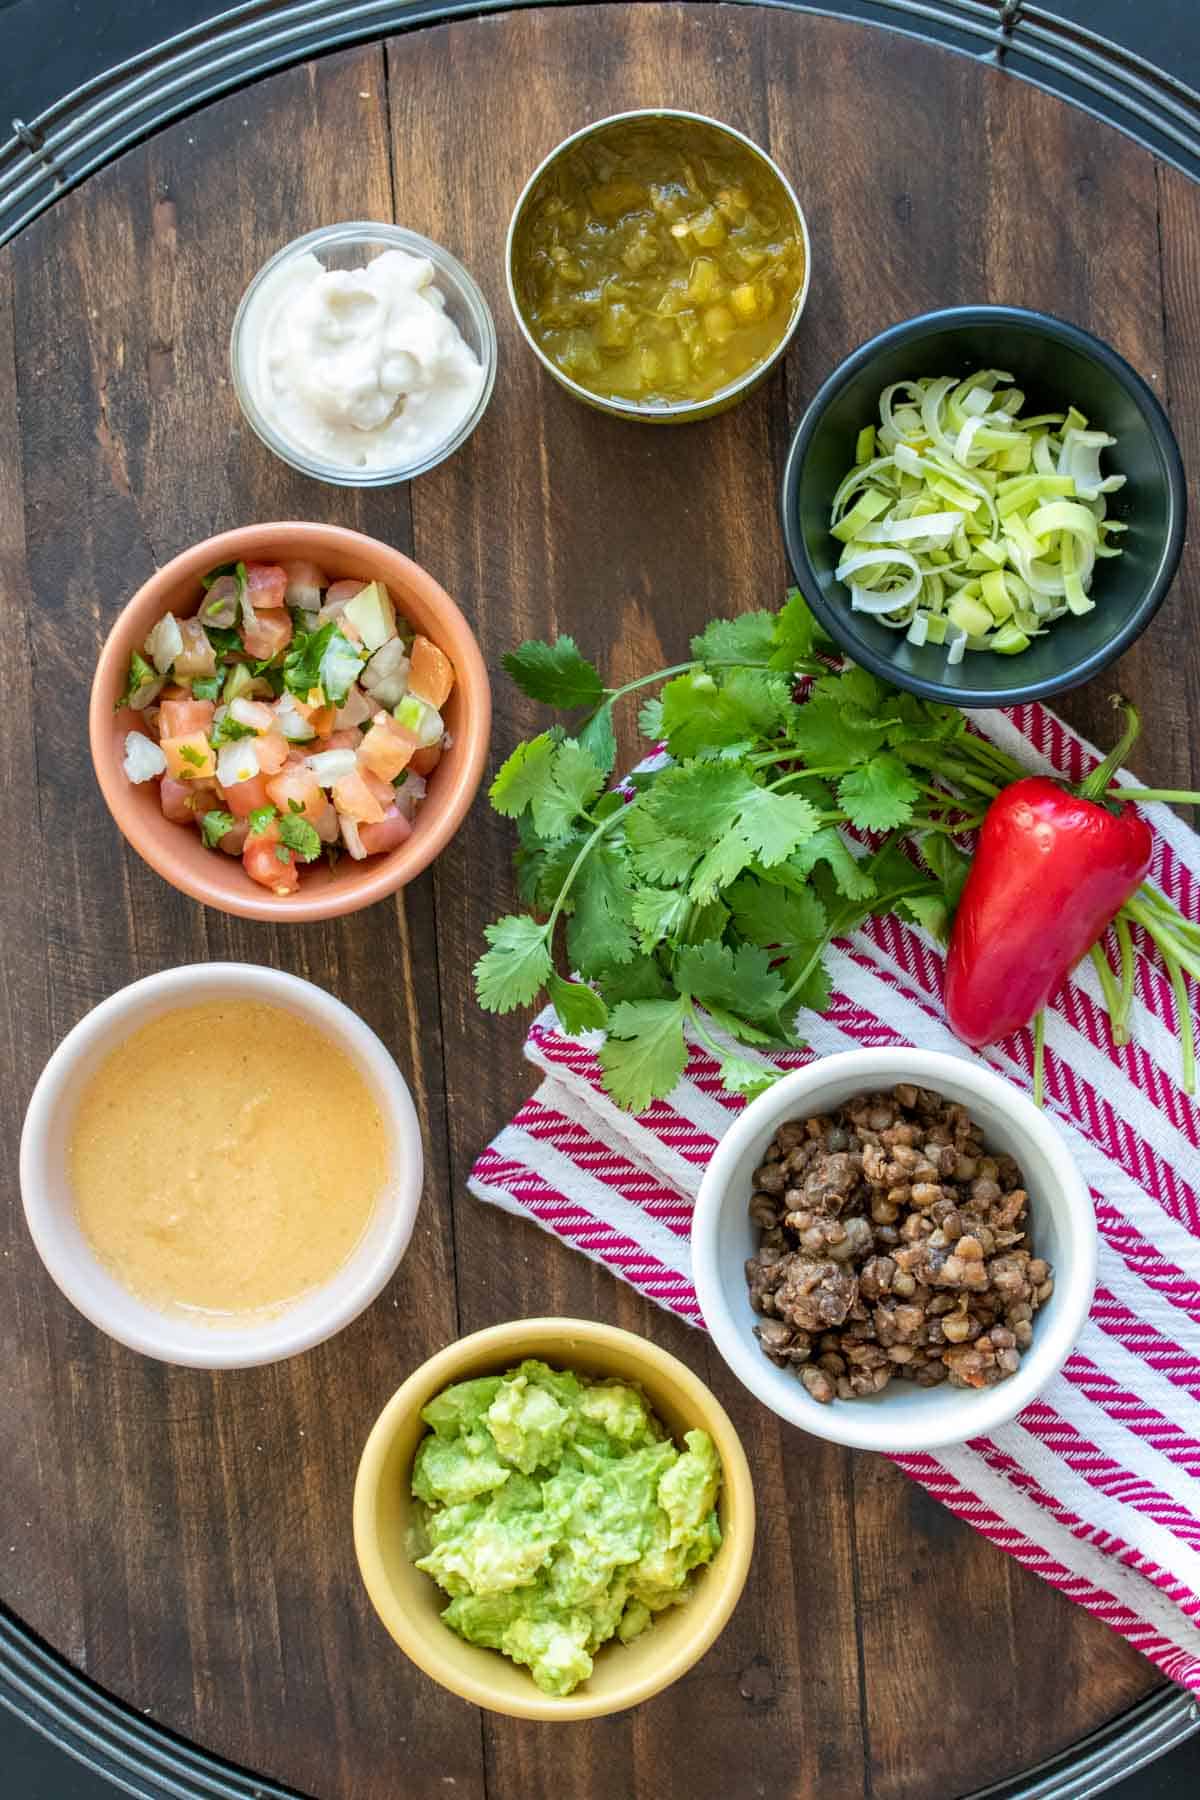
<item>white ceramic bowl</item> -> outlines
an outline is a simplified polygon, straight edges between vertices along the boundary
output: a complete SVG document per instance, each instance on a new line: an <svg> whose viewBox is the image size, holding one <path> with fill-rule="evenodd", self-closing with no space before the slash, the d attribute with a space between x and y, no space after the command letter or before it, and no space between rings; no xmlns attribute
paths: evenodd
<svg viewBox="0 0 1200 1800"><path fill-rule="evenodd" d="M723 1358L749 1391L774 1412L819 1437L859 1448L898 1454L926 1451L988 1433L1025 1407L1061 1367L1086 1321L1095 1283L1097 1239L1091 1196L1056 1125L1021 1092L978 1062L933 1051L873 1049L831 1055L785 1077L745 1108L722 1139L703 1177L691 1227L693 1275L704 1319ZM748 1215L753 1173L782 1122L830 1111L858 1092L888 1089L900 1082L917 1083L964 1105L983 1130L988 1148L1012 1154L1021 1168L1029 1199L1032 1247L1054 1268L1055 1292L1034 1317L1033 1340L1016 1373L990 1388L976 1391L893 1381L880 1395L822 1404L811 1398L795 1374L768 1361L752 1331L759 1318L750 1305L743 1264L758 1246L759 1230Z"/></svg>
<svg viewBox="0 0 1200 1800"><path fill-rule="evenodd" d="M419 1124L407 1084L378 1036L344 1004L306 980L268 968L234 963L211 963L181 967L138 980L104 1001L76 1025L54 1051L35 1088L26 1114L20 1149L20 1182L27 1221L38 1252L61 1291L97 1327L134 1350L166 1362L213 1369L256 1366L290 1357L336 1334L375 1298L399 1265L410 1239L422 1187L423 1153ZM346 1263L328 1280L276 1314L235 1327L215 1326L158 1310L131 1293L96 1257L78 1225L68 1174L68 1150L78 1097L90 1074L122 1039L151 1019L176 1008L221 999L237 999L274 1005L298 1014L338 1045L362 1072L391 1131L392 1173L364 1236Z"/></svg>

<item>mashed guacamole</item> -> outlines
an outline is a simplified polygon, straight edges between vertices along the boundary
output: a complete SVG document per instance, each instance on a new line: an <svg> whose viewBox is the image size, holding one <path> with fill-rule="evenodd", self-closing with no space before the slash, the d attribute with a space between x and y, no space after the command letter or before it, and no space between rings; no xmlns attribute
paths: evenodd
<svg viewBox="0 0 1200 1800"><path fill-rule="evenodd" d="M442 1619L467 1641L499 1650L529 1669L539 1689L565 1696L591 1674L595 1650L614 1636L626 1644L646 1628L655 1612L688 1599L695 1569L711 1560L722 1541L715 1506L722 1474L711 1437L700 1429L687 1432L680 1452L637 1388L612 1381L593 1381L528 1360L506 1374L459 1382L428 1403L421 1415L430 1428L415 1457L411 1491L423 1505L423 1542L417 1564L452 1597Z"/></svg>

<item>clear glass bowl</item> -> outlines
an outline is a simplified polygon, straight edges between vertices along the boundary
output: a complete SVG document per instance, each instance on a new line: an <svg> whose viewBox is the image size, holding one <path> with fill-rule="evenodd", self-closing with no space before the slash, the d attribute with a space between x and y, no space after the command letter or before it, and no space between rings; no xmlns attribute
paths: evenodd
<svg viewBox="0 0 1200 1800"><path fill-rule="evenodd" d="M470 274L446 249L415 231L383 222L353 221L317 229L288 243L261 267L245 291L233 321L230 348L233 381L242 413L258 437L281 459L300 472L329 483L349 487L385 486L410 479L430 470L464 444L484 414L493 391L498 343L488 303ZM484 379L477 401L464 419L445 439L414 461L366 467L330 462L282 434L264 415L256 399L253 367L255 334L261 322L260 307L269 302L271 282L288 263L305 254L315 254L327 269L358 269L389 248L428 258L436 270L436 284L446 302L446 311L483 367Z"/></svg>

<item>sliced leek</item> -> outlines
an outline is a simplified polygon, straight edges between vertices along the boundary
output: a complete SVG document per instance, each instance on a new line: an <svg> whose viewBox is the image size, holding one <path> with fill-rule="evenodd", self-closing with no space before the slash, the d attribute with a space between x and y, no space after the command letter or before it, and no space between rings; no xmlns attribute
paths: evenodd
<svg viewBox="0 0 1200 1800"><path fill-rule="evenodd" d="M1017 655L1060 618L1092 611L1091 584L1096 560L1122 554L1114 537L1128 527L1106 516L1106 497L1124 486L1124 475L1102 473L1101 457L1117 440L1089 426L1077 409L1020 417L1026 397L1005 371L987 369L966 376L895 382L880 395L878 424L865 426L855 441L855 462L835 493L830 524L841 551L836 573L849 589L851 607L904 634L913 647L938 646L953 667L971 650Z"/></svg>

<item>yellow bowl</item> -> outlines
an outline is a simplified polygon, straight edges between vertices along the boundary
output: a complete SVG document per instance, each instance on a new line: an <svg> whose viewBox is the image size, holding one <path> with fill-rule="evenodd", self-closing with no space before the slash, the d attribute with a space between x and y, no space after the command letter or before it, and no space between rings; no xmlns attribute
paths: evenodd
<svg viewBox="0 0 1200 1800"><path fill-rule="evenodd" d="M748 1571L754 1536L754 1498L747 1460L731 1420L707 1387L677 1359L634 1334L594 1321L544 1318L512 1321L473 1334L444 1349L415 1371L389 1401L369 1435L359 1466L354 1497L354 1537L359 1566L372 1603L391 1636L412 1661L443 1686L478 1706L514 1717L547 1720L574 1720L605 1715L639 1704L672 1683L698 1661L723 1629L740 1597ZM447 1597L410 1559L407 1546L414 1510L408 1476L425 1428L420 1410L450 1383L510 1368L527 1357L586 1374L639 1383L654 1411L678 1440L687 1429L701 1428L711 1434L725 1472L718 1507L723 1543L687 1602L657 1615L651 1626L628 1646L610 1642L598 1651L592 1676L568 1697L556 1698L539 1691L528 1672L495 1651L466 1643L440 1621Z"/></svg>

